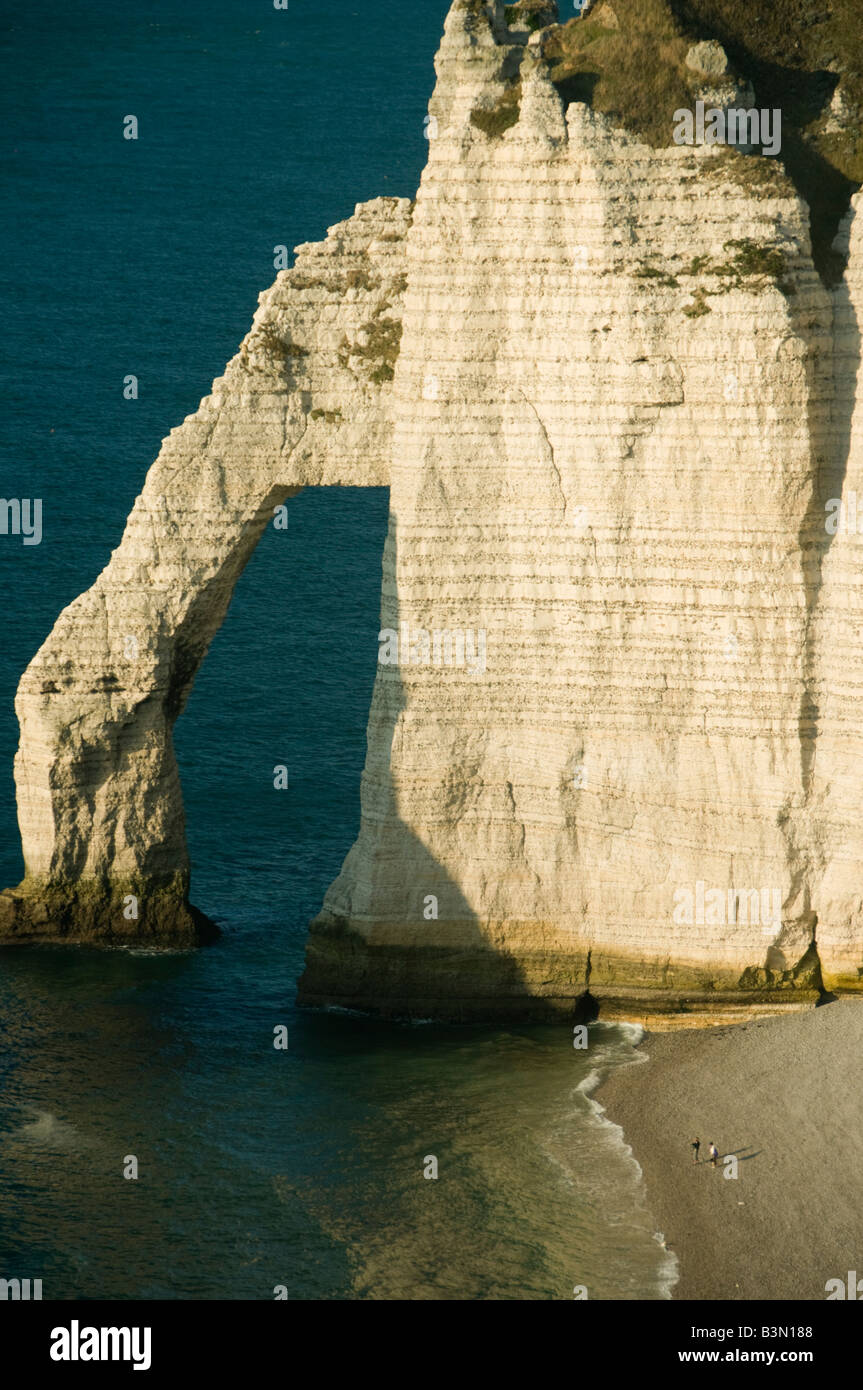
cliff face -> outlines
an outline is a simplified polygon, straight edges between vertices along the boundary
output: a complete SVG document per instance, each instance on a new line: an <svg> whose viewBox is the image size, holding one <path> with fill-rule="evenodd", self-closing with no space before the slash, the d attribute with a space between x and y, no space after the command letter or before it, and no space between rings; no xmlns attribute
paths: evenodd
<svg viewBox="0 0 863 1390"><path fill-rule="evenodd" d="M807 205L772 160L668 143L567 95L579 63L565 56L571 27L530 29L528 0L504 21L501 6L457 0L447 20L430 112L429 160L414 208L396 199L367 204L277 279L240 351L197 414L167 439L112 561L93 589L68 609L22 679L17 704L22 733L16 771L28 879L0 902L5 938L192 938L206 927L188 906L188 869L170 731L240 573L275 505L304 484L390 482L392 508L382 590L382 656L370 716L360 835L311 930L301 1001L460 1017L556 1011L585 991L624 1011L635 997L657 1002L803 998L825 984L856 987L863 957L859 755L863 738L856 586L863 555L857 533L827 531L825 503L855 491L863 453L857 386L863 238L851 208L837 238L849 269L831 290L814 267ZM622 22L606 2L590 22L609 31ZM138 920L122 914L128 893L141 900Z"/></svg>
<svg viewBox="0 0 863 1390"><path fill-rule="evenodd" d="M303 993L308 1000L406 998L427 1011L514 1004L520 995L564 1000L589 982L592 994L765 992L817 987L816 923L825 972L855 978L861 938L853 887L860 851L850 851L844 904L823 921L825 855L835 831L813 779L819 720L826 721L817 636L831 627L820 571L827 540L824 509L845 468L857 346L849 297L826 291L812 265L807 211L791 187L742 188L715 147L653 149L578 103L564 111L537 40L518 52L519 120L494 137L479 136L473 114L504 108L516 70L512 52L470 7L450 13L430 113L438 124L407 244L408 283L395 388L396 426L382 628L485 630L486 667L473 675L414 659L380 673L373 704L360 836L313 929Z"/></svg>

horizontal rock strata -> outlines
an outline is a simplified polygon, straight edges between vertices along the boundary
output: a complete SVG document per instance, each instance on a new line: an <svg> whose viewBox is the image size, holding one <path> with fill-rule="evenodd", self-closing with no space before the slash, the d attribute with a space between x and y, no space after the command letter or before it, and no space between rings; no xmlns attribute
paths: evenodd
<svg viewBox="0 0 863 1390"><path fill-rule="evenodd" d="M380 665L371 707L360 833L311 930L300 1002L449 1017L538 1016L571 1009L576 998L624 1014L636 999L661 1007L813 999L823 987L857 988L863 957L858 755L863 727L856 589L859 537L827 532L828 503L863 485L857 380L863 244L852 207L836 245L850 260L839 288L828 290L814 268L807 208L784 177L743 183L728 152L711 146L655 148L580 102L563 100L543 56L544 34L506 28L500 6L457 0L447 20L429 118L429 158L416 203L378 199L300 255L263 298L251 333L201 409L167 439L110 565L91 590L68 609L23 678L17 705L23 735L16 770L28 879L0 908L0 934L167 937L167 910L127 923L116 907L137 884L143 902L175 901L177 931L191 933L182 807L169 733L242 569L276 504L302 485L389 482L392 514L384 558L381 623L394 659ZM69 897L62 929L44 907L53 892ZM128 635L140 640L134 664L122 657Z"/></svg>
<svg viewBox="0 0 863 1390"><path fill-rule="evenodd" d="M502 44L466 10L450 14L431 113L438 125L408 241L408 288L396 384L396 426L383 627L484 629L487 667L477 675L410 662L380 672L373 704L360 836L313 929L302 998L464 1016L480 1011L546 1013L568 1008L581 988L609 1007L647 994L658 1007L816 995L822 978L848 980L822 918L824 847L832 832L813 804L812 778L819 727L818 601L826 542L825 499L845 471L856 350L845 289L831 297L813 270L806 209L795 195L742 189L715 148L653 150L576 103L565 114L535 48L522 50L519 120L493 139L472 126L472 113L494 101ZM851 950L861 959L858 838L843 904ZM439 920L425 921L427 895L437 898ZM714 912L696 910L699 883ZM415 866L409 896L404 865Z"/></svg>

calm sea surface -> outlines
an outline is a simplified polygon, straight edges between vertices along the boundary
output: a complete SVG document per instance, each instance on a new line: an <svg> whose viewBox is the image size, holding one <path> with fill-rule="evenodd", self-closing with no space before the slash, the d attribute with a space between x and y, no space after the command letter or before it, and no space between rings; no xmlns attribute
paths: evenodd
<svg viewBox="0 0 863 1390"><path fill-rule="evenodd" d="M385 1025L346 1013L299 1013L293 1004L306 930L356 833L367 714L375 669L386 489L311 490L291 502L289 532L268 531L242 579L177 731L197 904L224 926L220 944L194 954L60 950L0 953L0 1277L42 1278L44 1298L270 1298L279 1284L294 1298L570 1299L577 1284L599 1299L664 1297L674 1270L654 1237L634 1161L588 1095L598 1072L632 1062L634 1030L596 1026L588 1054L573 1050L568 1029ZM3 335L0 495L44 499L42 544L0 536L0 887L22 877L12 775L16 681L59 614L104 568L163 436L196 406L248 330L258 293L273 281L273 246L317 239L367 197L414 194L425 156L423 125L446 1L294 0L281 12L266 0L151 0L146 4L1 4L3 236L0 265ZM274 764L290 766L290 792L273 791ZM139 140L122 139L123 117L138 116ZM139 400L123 400L123 377L139 377ZM288 1025L288 1052L273 1049L273 1029ZM123 1180L126 1156L138 1158L138 1181ZM422 1177L429 1155L437 1158L438 1180Z"/></svg>

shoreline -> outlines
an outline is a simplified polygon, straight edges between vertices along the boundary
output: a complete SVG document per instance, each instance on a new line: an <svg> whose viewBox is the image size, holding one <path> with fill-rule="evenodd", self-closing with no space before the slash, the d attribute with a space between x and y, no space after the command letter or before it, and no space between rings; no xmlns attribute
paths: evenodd
<svg viewBox="0 0 863 1390"><path fill-rule="evenodd" d="M848 1271L863 1270L863 1231L859 1230L863 1195L857 1171L863 1149L863 1089L858 1080L863 1051L863 999L846 997L806 1011L719 1026L660 1032L646 1031L638 1046L646 1051L646 1063L616 1069L592 1094L610 1121L620 1126L644 1177L648 1209L679 1267L673 1300L825 1300L828 1279L846 1280ZM711 1140L721 1154L716 1170L706 1160ZM694 1164L689 1143L697 1136L701 1139L700 1162Z"/></svg>

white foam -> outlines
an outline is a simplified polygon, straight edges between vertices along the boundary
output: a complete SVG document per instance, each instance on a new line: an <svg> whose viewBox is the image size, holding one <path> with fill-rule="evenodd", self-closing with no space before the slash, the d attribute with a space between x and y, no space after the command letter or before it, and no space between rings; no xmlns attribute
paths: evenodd
<svg viewBox="0 0 863 1390"><path fill-rule="evenodd" d="M609 1049L607 1066L597 1065L575 1086L575 1092L585 1101L588 1115L604 1132L610 1144L624 1159L634 1172L645 1209L649 1211L649 1200L643 1172L626 1138L622 1127L609 1119L602 1104L592 1097L597 1088L618 1065L629 1066L645 1063L650 1059L644 1051L635 1049L645 1036L645 1028L639 1024L623 1022L608 1025L621 1032L625 1041L633 1048L633 1055L622 1061L613 1050L613 1042ZM662 1299L671 1299L679 1276L679 1267L676 1255L666 1247L664 1233L654 1231L653 1238L664 1252L659 1274L660 1295Z"/></svg>

